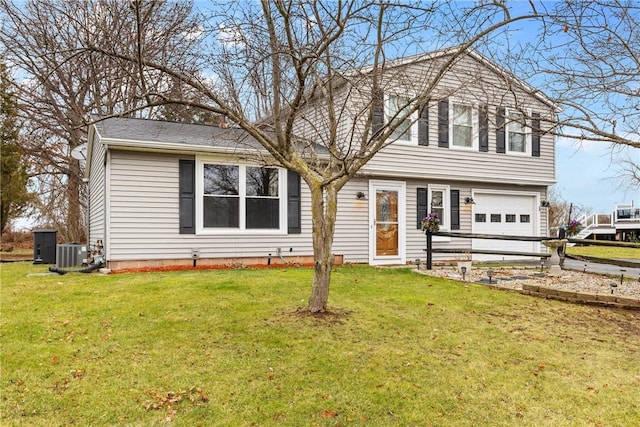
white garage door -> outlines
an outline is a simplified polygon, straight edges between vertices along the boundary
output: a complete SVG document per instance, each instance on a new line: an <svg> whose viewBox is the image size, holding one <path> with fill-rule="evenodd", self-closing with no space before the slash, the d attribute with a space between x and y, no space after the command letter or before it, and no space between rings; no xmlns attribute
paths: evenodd
<svg viewBox="0 0 640 427"><path fill-rule="evenodd" d="M536 203L535 195L485 193L477 191L473 195L475 203L473 207L472 227L473 233L522 236L537 236L539 218ZM472 249L529 252L540 252L540 244L536 242L524 242L500 240L473 239ZM473 260L502 260L517 259L526 257L496 255L474 254Z"/></svg>

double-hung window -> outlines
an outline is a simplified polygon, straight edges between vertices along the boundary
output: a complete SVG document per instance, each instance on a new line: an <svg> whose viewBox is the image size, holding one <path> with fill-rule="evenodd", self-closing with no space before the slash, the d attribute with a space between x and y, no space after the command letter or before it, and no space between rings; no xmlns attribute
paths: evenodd
<svg viewBox="0 0 640 427"><path fill-rule="evenodd" d="M525 115L522 113L513 111L508 114L507 137L507 152L512 153L520 153L525 154L530 152L530 145L528 141L529 137L527 130Z"/></svg>
<svg viewBox="0 0 640 427"><path fill-rule="evenodd" d="M203 226L206 228L239 228L240 186L239 166L222 165L214 164L204 164L203 177Z"/></svg>
<svg viewBox="0 0 640 427"><path fill-rule="evenodd" d="M478 114L471 105L455 103L451 103L450 108L450 125L451 143L452 147L472 149L477 147L478 141Z"/></svg>
<svg viewBox="0 0 640 427"><path fill-rule="evenodd" d="M389 138L392 140L407 142L411 142L417 137L416 132L412 125L415 114L413 114L403 120L399 118L404 114L403 109L409 106L410 100L408 96L388 95L387 100L387 121L393 123L399 122L398 127L393 132Z"/></svg>
<svg viewBox="0 0 640 427"><path fill-rule="evenodd" d="M199 216L202 230L283 230L286 213L284 199L284 185L286 181L283 169L242 165L233 165L203 162L201 169L201 199Z"/></svg>

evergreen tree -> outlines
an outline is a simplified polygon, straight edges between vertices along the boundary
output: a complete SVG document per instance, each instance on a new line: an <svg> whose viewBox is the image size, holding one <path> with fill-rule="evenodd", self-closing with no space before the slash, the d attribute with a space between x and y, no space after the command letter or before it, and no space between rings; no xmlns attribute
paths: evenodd
<svg viewBox="0 0 640 427"><path fill-rule="evenodd" d="M27 188L28 179L27 164L25 156L19 142L19 138L17 118L16 100L11 88L11 80L6 65L0 61L0 158L1 162L0 167L1 174L0 189L1 198L0 203L0 229L3 233L11 220L23 213L27 206L30 198Z"/></svg>

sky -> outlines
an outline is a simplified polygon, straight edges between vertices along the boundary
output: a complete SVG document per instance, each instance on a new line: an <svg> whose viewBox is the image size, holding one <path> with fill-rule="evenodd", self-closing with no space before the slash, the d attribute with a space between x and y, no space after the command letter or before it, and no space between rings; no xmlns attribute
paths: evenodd
<svg viewBox="0 0 640 427"><path fill-rule="evenodd" d="M600 213L611 213L617 204L628 204L633 203L636 207L640 206L640 189L633 190L612 178L616 176L619 168L615 163L616 159L629 159L640 165L640 149L627 148L621 150L619 145L613 151L608 143L588 142L581 144L577 141L559 137L556 144L556 190L560 197L568 202L581 205L588 211ZM538 40L541 28L539 20L526 20L509 27L508 37L512 43L525 43ZM515 16L529 13L529 2L515 2L507 3ZM543 0L534 2L539 11L551 11L557 3L549 0ZM549 89L533 75L528 82L549 95ZM559 46L563 45L565 40L562 34L554 34L547 41ZM615 17L609 16L611 22L615 21ZM501 49L499 44L493 48Z"/></svg>
<svg viewBox="0 0 640 427"><path fill-rule="evenodd" d="M566 139L558 139L556 146L556 186L561 197L568 202L582 205L590 211L601 213L609 213L613 211L616 204L629 203L633 202L636 207L640 206L640 190L632 190L621 185L612 178L616 175L617 167L612 161L611 149L607 144L599 143L585 143L581 146ZM640 149L626 149L627 156L640 164ZM620 155L613 155L617 159Z"/></svg>

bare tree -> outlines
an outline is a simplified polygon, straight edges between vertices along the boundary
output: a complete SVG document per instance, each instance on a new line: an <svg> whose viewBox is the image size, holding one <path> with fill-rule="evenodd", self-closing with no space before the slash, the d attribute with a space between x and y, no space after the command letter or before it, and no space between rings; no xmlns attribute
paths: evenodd
<svg viewBox="0 0 640 427"><path fill-rule="evenodd" d="M547 200L550 203L548 217L549 228L552 235L557 235L560 228L564 226L567 226L570 220L575 220L586 214L591 213L591 208L585 206L577 203L573 203L563 198L558 187L554 186L549 189Z"/></svg>
<svg viewBox="0 0 640 427"><path fill-rule="evenodd" d="M136 57L143 55L184 72L191 70L189 56L198 42L190 36L197 31L190 4L161 1L133 2L113 0L79 1L35 0L14 4L9 0L0 0L2 53L12 65L19 82L14 89L19 101L19 112L24 124L22 130L25 151L32 158L33 176L39 196L39 221L57 227L63 240L83 242L85 236L83 208L85 188L82 184L82 162L71 156L72 151L86 141L87 125L93 118L115 114L152 117L156 114L172 115L173 119L185 119L184 112L172 113L170 108L157 109L144 96L149 89L159 93L178 91L173 80L154 79L152 88L148 87L151 80L143 76L147 71L111 57L93 55L81 49L89 44L112 47Z"/></svg>
<svg viewBox="0 0 640 427"><path fill-rule="evenodd" d="M27 209L32 198L28 191L28 164L19 141L19 124L17 120L17 109L15 96L11 88L11 81L4 62L0 61L0 196L0 232L4 233L14 219L20 216Z"/></svg>
<svg viewBox="0 0 640 427"><path fill-rule="evenodd" d="M536 24L509 35L505 40L508 45L506 49L488 48L497 60L508 65L513 71L538 87L544 88L546 93L554 99L563 110L559 115L559 125L555 129L558 136L573 139L578 144L596 141L610 143L613 158L617 157L624 147L634 151L640 148L640 92L637 85L640 80L640 5L635 0L598 1L583 2L566 1L553 3L539 3L538 8L550 7ZM634 171L637 163L627 164L622 157L624 181L638 182Z"/></svg>
<svg viewBox="0 0 640 427"><path fill-rule="evenodd" d="M446 50L426 67L418 79L405 75L403 63L387 59L425 51L424 44L428 43L429 50L452 46L451 33L438 40L439 30L452 10L445 4L407 4L352 0L333 2L307 0L271 1L264 0L259 3L228 2L211 6L207 19L202 21L203 39L212 42L211 48L203 52L199 64L201 72L212 72L214 79L203 79L201 74L189 74L147 56L92 43L87 47L89 51L134 64L147 81L145 98L150 105L175 104L197 108L220 115L244 130L259 142L271 158L270 162L296 172L304 179L311 192L314 263L313 285L308 307L310 312L326 311L333 262L331 249L334 235L339 190L377 153L393 141L397 132L429 103L448 96L439 86L444 75L479 41L510 23L536 16L532 12L514 17L500 4L494 5L492 21L479 22L471 31L467 30L460 46ZM385 90L398 85L411 88L412 95L401 101L391 119L384 122L381 96ZM202 96L200 100L186 99L155 91L154 79L176 79ZM143 43L137 45L136 52L146 51ZM478 80L470 71L468 79Z"/></svg>
<svg viewBox="0 0 640 427"><path fill-rule="evenodd" d="M616 175L612 178L613 182L623 188L633 191L640 191L640 153L636 153L636 160L633 159L630 154L628 157L622 157L616 160L617 171Z"/></svg>

